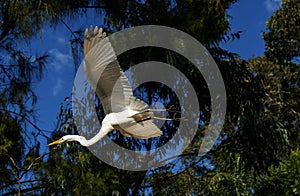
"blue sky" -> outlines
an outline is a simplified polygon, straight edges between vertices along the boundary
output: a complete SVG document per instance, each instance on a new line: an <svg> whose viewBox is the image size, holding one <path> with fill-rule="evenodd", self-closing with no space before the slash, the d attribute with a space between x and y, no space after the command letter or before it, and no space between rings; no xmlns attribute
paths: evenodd
<svg viewBox="0 0 300 196"><path fill-rule="evenodd" d="M69 40L71 35L64 25L60 24L54 29L45 28L42 36L32 42L31 47L32 52L47 52L51 56L46 74L42 81L36 84L34 88L38 96L38 102L35 108L38 121L37 123L42 129L52 131L55 127L57 113L58 114L60 105L63 101L65 97L69 96L72 90L73 80L75 75L75 71L73 65L73 59ZM242 58L246 59L257 56L263 55L264 51L264 43L261 37L262 32L265 30L265 22L280 5L280 0L240 0L239 2L233 5L229 12L232 32L243 31L240 39L222 45L222 47L232 52L238 53ZM72 27L75 31L79 27L85 28L91 25L99 25L100 23L95 18L88 20L84 18L67 21L70 27Z"/></svg>
<svg viewBox="0 0 300 196"><path fill-rule="evenodd" d="M230 24L231 24L232 32L243 31L240 39L222 45L224 48L229 50L229 51L238 53L242 58L247 59L257 56L263 55L264 51L264 42L262 39L262 33L265 29L265 24L267 20L272 14L275 10L279 8L280 4L280 0L241 0L233 5L229 12L230 17L231 15Z"/></svg>

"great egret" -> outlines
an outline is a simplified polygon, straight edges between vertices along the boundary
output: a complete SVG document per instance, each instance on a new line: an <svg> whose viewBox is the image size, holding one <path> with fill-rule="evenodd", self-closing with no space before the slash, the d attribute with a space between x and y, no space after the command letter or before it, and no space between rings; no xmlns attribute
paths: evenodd
<svg viewBox="0 0 300 196"><path fill-rule="evenodd" d="M131 86L119 65L116 55L110 42L102 28L98 29L97 25L93 30L92 25L91 28L85 30L84 37L84 61L85 59L84 69L88 79L95 91L102 104L104 111L106 115L102 122L101 130L92 138L88 140L85 137L77 135L67 135L58 140L48 144L49 146L70 141L77 141L84 146L89 146L94 144L110 132L115 129L119 130L124 136L145 139L155 137L162 135L162 131L152 122L153 112L145 102L134 97ZM112 99L114 104L112 107Z"/></svg>

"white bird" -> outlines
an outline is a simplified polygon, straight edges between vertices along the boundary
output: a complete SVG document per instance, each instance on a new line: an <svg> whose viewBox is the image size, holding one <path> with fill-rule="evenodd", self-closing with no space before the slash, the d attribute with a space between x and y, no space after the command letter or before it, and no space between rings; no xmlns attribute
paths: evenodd
<svg viewBox="0 0 300 196"><path fill-rule="evenodd" d="M49 146L70 141L77 141L84 146L90 146L94 144L114 129L118 130L125 136L146 139L162 135L162 131L152 122L153 112L145 102L134 97L133 94L132 89L127 78L124 74L120 67L114 50L108 38L102 28L98 29L97 25L95 28L86 29L84 35L84 69L88 79L95 91L102 104L104 111L106 115L102 122L100 131L92 138L88 140L85 137L77 135L67 135L58 140L48 144Z"/></svg>

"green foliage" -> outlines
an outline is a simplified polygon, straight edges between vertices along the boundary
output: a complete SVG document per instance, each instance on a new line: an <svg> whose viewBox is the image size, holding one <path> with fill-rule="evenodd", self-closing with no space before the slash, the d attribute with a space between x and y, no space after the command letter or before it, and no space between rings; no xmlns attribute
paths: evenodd
<svg viewBox="0 0 300 196"><path fill-rule="evenodd" d="M248 195L251 193L251 189L248 185L253 183L253 178L249 178L251 175L251 170L247 170L244 161L243 163L239 154L229 153L229 156L222 162L220 164L215 170L207 173L200 181L200 187L198 191L199 193L207 195Z"/></svg>
<svg viewBox="0 0 300 196"><path fill-rule="evenodd" d="M81 148L77 145L70 144L65 147L67 148L58 148L53 150L50 156L48 161L43 165L41 175L41 179L44 179L44 185L46 188L41 192L46 195L57 194L70 194L81 195L90 194L94 195L103 194L110 194L114 191L118 191L122 187L116 174L109 168L104 166L95 156L90 153L87 149Z"/></svg>
<svg viewBox="0 0 300 196"><path fill-rule="evenodd" d="M1 194L20 194L24 192L29 192L41 187L32 187L35 183L34 175L30 180L28 173L32 172L32 167L37 165L36 162L41 160L39 153L40 141L34 140L38 135L43 134L41 129L34 124L34 106L37 100L35 94L32 89L32 84L38 81L42 78L45 71L45 66L47 62L47 55L35 54L36 55L29 54L27 46L29 39L40 34L44 23L55 25L59 18L63 16L68 16L70 12L61 1L47 1L47 3L40 1L14 0L1 0L0 5L0 79L0 156L1 170L0 168L1 177L0 190ZM61 7L56 9L59 2ZM33 127L37 130L29 129Z"/></svg>
<svg viewBox="0 0 300 196"><path fill-rule="evenodd" d="M16 182L17 178L16 172L17 173L22 160L23 152L23 146L24 142L21 133L21 128L17 120L12 117L9 113L0 113L0 187L8 189Z"/></svg>
<svg viewBox="0 0 300 196"><path fill-rule="evenodd" d="M299 23L300 25L300 2L297 0L282 0L282 8L276 11L266 23L267 31L263 33L264 40L266 41L266 57L277 63L281 64L292 60L296 57L299 57L300 53L300 33L299 35L300 28Z"/></svg>
<svg viewBox="0 0 300 196"><path fill-rule="evenodd" d="M300 111L298 105L300 100L299 95L300 94L299 83L300 76L299 75L299 65L292 62L288 62L282 66L274 63L266 58L262 57L257 57L259 58L249 60L249 66L251 71L255 72L257 78L261 87L262 87L265 94L265 98L260 100L264 103L264 113L266 113L270 116L277 122L278 126L282 133L283 139L291 146L295 149L299 147L299 115Z"/></svg>
<svg viewBox="0 0 300 196"><path fill-rule="evenodd" d="M128 0L120 0L112 2L108 0L104 1L104 3L108 9L106 10L108 27L119 29L126 27L151 24L152 25L162 25L176 28L184 31L195 37L197 39L203 44L207 45L212 44L216 44L220 41L228 38L227 36L229 32L230 28L226 11L236 0L227 0L221 1L217 0L211 1L213 0L166 0L162 1L156 0L148 1ZM240 35L236 34L232 37L239 36Z"/></svg>
<svg viewBox="0 0 300 196"><path fill-rule="evenodd" d="M171 195L190 195L198 192L199 185L197 183L198 179L193 170L187 170L183 172L175 173L170 172L165 168L161 170L163 171L158 172L154 175L152 177L150 180L151 186L153 189L153 193L156 195L162 195L167 193Z"/></svg>
<svg viewBox="0 0 300 196"><path fill-rule="evenodd" d="M267 176L265 181L261 189L261 193L265 195L299 195L300 193L300 169L299 164L300 166L300 153L297 149L297 151L292 151L289 157L283 160L283 162L278 166L276 166L270 167L269 172L270 174Z"/></svg>

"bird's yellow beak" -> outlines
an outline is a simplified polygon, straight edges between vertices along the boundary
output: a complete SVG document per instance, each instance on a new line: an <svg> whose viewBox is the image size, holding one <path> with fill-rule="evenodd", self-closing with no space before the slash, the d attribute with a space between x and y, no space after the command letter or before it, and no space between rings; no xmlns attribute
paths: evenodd
<svg viewBox="0 0 300 196"><path fill-rule="evenodd" d="M56 145L56 144L60 143L63 139L62 138L60 139L48 144L48 146Z"/></svg>

